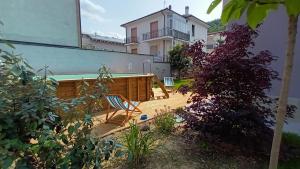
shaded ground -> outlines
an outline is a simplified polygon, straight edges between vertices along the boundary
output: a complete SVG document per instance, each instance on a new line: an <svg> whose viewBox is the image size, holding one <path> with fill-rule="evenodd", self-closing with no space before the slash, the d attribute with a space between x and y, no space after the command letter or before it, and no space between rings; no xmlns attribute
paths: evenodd
<svg viewBox="0 0 300 169"><path fill-rule="evenodd" d="M251 169L258 168L257 163L253 160L242 157L232 157L223 155L219 153L215 152L204 146L200 144L190 143L186 142L186 139L177 135L173 135L168 137L162 141L164 143L160 146L159 150L152 153L147 164L147 169L192 169L242 169L240 168L247 169Z"/></svg>
<svg viewBox="0 0 300 169"><path fill-rule="evenodd" d="M168 136L165 136L158 134L157 138L158 140L156 146L151 153L144 162L139 168L144 169L267 169L267 161L255 160L255 159L243 156L237 156L227 155L212 148L207 144L203 142L199 141L187 141L187 135L179 130ZM126 164L126 159L120 158L112 161L106 162L104 168L107 169L125 169L129 167ZM300 169L300 159L296 159L286 162L280 162L280 165L278 169ZM288 136L290 141L294 145L300 145L300 136L294 137L296 136ZM123 133L119 133L113 137L121 138L122 134Z"/></svg>
<svg viewBox="0 0 300 169"><path fill-rule="evenodd" d="M260 169L260 168L257 162L251 159L243 157L233 157L227 156L210 149L205 145L201 143L197 143L187 142L185 136L181 135L183 133L178 131L168 136L158 136L158 141L156 146L152 152L143 164L141 164L140 168L147 169ZM114 161L106 162L104 168L109 169L124 169L129 167L126 164L126 159L115 159ZM114 137L122 137L120 135Z"/></svg>

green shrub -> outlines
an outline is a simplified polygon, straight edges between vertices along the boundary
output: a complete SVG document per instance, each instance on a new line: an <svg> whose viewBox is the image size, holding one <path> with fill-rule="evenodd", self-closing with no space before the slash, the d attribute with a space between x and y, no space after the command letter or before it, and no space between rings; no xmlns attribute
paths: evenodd
<svg viewBox="0 0 300 169"><path fill-rule="evenodd" d="M154 142L154 138L152 133L150 132L142 132L139 127L135 124L131 123L130 126L129 132L127 133L125 133L125 145L127 153L127 160L130 168L138 168L141 163L150 152L152 148Z"/></svg>
<svg viewBox="0 0 300 169"><path fill-rule="evenodd" d="M175 126L176 120L175 116L174 115L174 114L168 112L166 113L162 113L157 115L154 120L154 124L157 130L161 133L166 134L170 134L173 130Z"/></svg>
<svg viewBox="0 0 300 169"><path fill-rule="evenodd" d="M283 133L282 138L282 142L287 145L290 146L291 146L295 147L300 148L300 136L294 133L292 133L286 132L288 133Z"/></svg>
<svg viewBox="0 0 300 169"><path fill-rule="evenodd" d="M100 69L96 85L92 87L87 83L83 82L80 89L82 91L79 97L71 100L63 100L56 97L56 89L58 84L54 79L49 79L47 75L49 72L45 66L44 72L40 71L41 76L36 75L33 70L22 58L4 50L0 49L0 117L0 168L94 168L100 168L101 161L108 158L112 152L115 146L114 141L105 141L91 136L91 132L93 124L91 114L100 110L102 106L100 101L107 90L105 82L109 80L109 72L104 68ZM91 92L87 91L92 88Z"/></svg>

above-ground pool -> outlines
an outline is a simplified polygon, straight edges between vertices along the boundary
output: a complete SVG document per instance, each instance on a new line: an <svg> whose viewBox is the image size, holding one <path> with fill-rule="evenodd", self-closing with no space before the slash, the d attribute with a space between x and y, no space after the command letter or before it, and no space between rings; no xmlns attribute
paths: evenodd
<svg viewBox="0 0 300 169"><path fill-rule="evenodd" d="M120 94L127 98L131 100L140 101L145 101L150 100L151 96L152 86L152 80L153 76L152 74L148 75L134 74L125 74L117 73L112 75L113 82L108 84L107 85L109 89L109 94ZM91 85L95 83L98 74L77 74L75 75L55 75L48 77L54 79L59 82L57 93L57 97L64 99L76 98L79 94L78 87L81 83L83 79Z"/></svg>

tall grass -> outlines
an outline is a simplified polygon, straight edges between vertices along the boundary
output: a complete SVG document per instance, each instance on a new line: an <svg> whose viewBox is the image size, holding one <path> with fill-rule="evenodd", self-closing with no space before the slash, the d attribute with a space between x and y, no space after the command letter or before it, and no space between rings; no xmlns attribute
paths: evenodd
<svg viewBox="0 0 300 169"><path fill-rule="evenodd" d="M154 142L154 138L152 133L150 132L142 132L139 127L135 124L131 122L129 132L125 134L125 145L127 149L127 160L130 168L140 168L139 166L150 152L152 148Z"/></svg>
<svg viewBox="0 0 300 169"><path fill-rule="evenodd" d="M157 115L154 121L154 124L158 132L159 132L163 134L170 134L173 130L175 126L176 120L176 119L173 113L166 112L168 113L162 113Z"/></svg>

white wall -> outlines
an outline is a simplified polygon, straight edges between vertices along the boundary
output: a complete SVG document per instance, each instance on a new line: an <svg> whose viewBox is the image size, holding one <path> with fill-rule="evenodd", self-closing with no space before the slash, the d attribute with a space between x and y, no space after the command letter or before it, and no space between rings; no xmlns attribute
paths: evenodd
<svg viewBox="0 0 300 169"><path fill-rule="evenodd" d="M110 68L112 73L148 73L155 72L161 78L165 76L170 76L170 65L166 63L153 63L153 57L148 55L139 55L126 53L105 51L87 50L76 48L60 48L54 47L36 46L19 44L15 44L16 50L15 48L14 52L22 55L35 70L42 68L46 65L50 67L48 68L55 74L72 74L93 73L97 73L98 68L102 65L105 65ZM7 47L0 43L0 47L8 49ZM143 72L143 62L145 69ZM150 63L151 65L151 72L150 69Z"/></svg>
<svg viewBox="0 0 300 169"><path fill-rule="evenodd" d="M156 14L151 16L134 23L127 25L127 37L131 37L131 28L137 28L137 35L140 41L141 41L144 33L146 33L150 32L150 23L156 21L158 21L158 29L162 29L164 26L164 17L161 12Z"/></svg>
<svg viewBox="0 0 300 169"><path fill-rule="evenodd" d="M203 41L207 42L207 28L200 24L192 20L189 20L188 24L190 35L190 42L193 43L200 40L205 40ZM193 38L192 33L192 25L195 25L195 35Z"/></svg>
<svg viewBox="0 0 300 169"><path fill-rule="evenodd" d="M10 40L32 42L51 44L59 45L72 46L79 46L80 39L78 35L80 31L78 15L77 9L78 5L78 0L1 0L0 4L0 20L4 23L4 27L0 25L0 28L3 39Z"/></svg>
<svg viewBox="0 0 300 169"><path fill-rule="evenodd" d="M189 30L188 27L186 20L183 16L173 13L173 29L180 31L184 33L188 33Z"/></svg>
<svg viewBox="0 0 300 169"><path fill-rule="evenodd" d="M163 12L160 12L147 17L126 25L127 31L127 37L130 38L131 36L131 28L137 28L137 34L139 43L135 44L130 44L127 46L128 52L131 52L131 49L136 48L138 49L138 53L143 54L150 54L150 46L156 43L158 47L159 52L158 52L160 56L168 55L168 51L171 49L173 40L171 39L166 39L165 50L164 49L164 45L163 40L147 41L142 40L144 33L150 32L150 23L154 21L158 21L158 26L160 30L165 27L169 27L168 21L169 17L167 16L171 16L173 23L173 29L186 33L190 33L190 44L195 42L201 40L207 41L207 28L203 24L191 17L188 18L188 23L186 18L173 12L168 10L164 10ZM192 24L195 25L195 36L193 37L191 36L192 30ZM174 39L174 44L183 44L183 41ZM164 15L166 20L164 24ZM203 49L206 50L206 47Z"/></svg>
<svg viewBox="0 0 300 169"><path fill-rule="evenodd" d="M89 37L85 35L83 35L82 38L82 48L88 49L105 50L111 51L126 52L126 48L124 44L118 43L109 42L93 40Z"/></svg>

